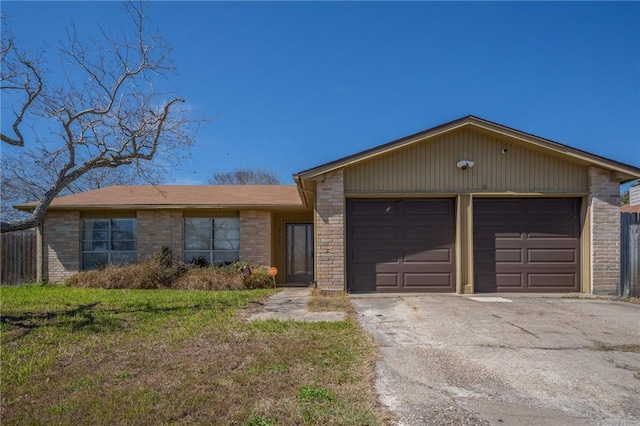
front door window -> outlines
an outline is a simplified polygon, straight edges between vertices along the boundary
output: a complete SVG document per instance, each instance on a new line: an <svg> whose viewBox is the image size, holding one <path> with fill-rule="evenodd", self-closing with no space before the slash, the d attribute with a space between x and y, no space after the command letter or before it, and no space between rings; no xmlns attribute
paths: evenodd
<svg viewBox="0 0 640 426"><path fill-rule="evenodd" d="M313 225L308 223L294 223L286 225L286 279L287 283L310 283L313 279Z"/></svg>

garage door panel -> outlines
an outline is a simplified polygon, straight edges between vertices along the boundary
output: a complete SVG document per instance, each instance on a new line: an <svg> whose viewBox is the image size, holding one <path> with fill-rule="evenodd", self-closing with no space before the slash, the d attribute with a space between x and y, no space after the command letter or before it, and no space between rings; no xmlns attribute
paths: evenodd
<svg viewBox="0 0 640 426"><path fill-rule="evenodd" d="M527 202L531 200L525 200L526 213L531 216L535 216L560 217L570 216L579 214L579 206L575 203L575 199L553 198L543 200L545 201L541 203L535 202Z"/></svg>
<svg viewBox="0 0 640 426"><path fill-rule="evenodd" d="M348 290L353 291L454 291L455 285L454 245L455 241L455 204L453 199L416 199L370 200L348 199L346 223L347 231L347 268ZM374 284L363 283L367 278ZM387 213L396 212L392 216ZM384 229L379 233L378 228Z"/></svg>
<svg viewBox="0 0 640 426"><path fill-rule="evenodd" d="M524 288L523 278L521 274L517 273L500 273L496 274L498 287L502 289L500 291L520 289Z"/></svg>
<svg viewBox="0 0 640 426"><path fill-rule="evenodd" d="M449 217L454 214L453 204L450 199L443 199L439 200L435 199L425 200L413 200L407 199L402 201L402 214L406 216L408 220L413 216L425 217L425 211L428 211L428 216L431 217L441 216L445 218Z"/></svg>
<svg viewBox="0 0 640 426"><path fill-rule="evenodd" d="M370 271L367 273L355 273L354 271L350 271L348 278L350 283L355 287L361 289L358 291L376 291L376 274Z"/></svg>
<svg viewBox="0 0 640 426"><path fill-rule="evenodd" d="M442 248L440 249L426 250L407 253L404 257L404 263L430 263L435 262L444 263L448 266L452 261L451 256L452 254L450 248Z"/></svg>
<svg viewBox="0 0 640 426"><path fill-rule="evenodd" d="M404 288L411 288L415 291L421 288L426 289L430 289L437 288L443 291L449 290L451 286L453 278L451 273L432 273L428 274L412 273L404 273Z"/></svg>
<svg viewBox="0 0 640 426"><path fill-rule="evenodd" d="M502 263L516 263L521 264L523 261L523 249L498 249L494 251L495 258L495 262Z"/></svg>
<svg viewBox="0 0 640 426"><path fill-rule="evenodd" d="M350 206L349 213L351 217L367 218L368 217L378 217L382 216L387 217L398 215L398 202L381 200L366 200L366 202L354 203Z"/></svg>
<svg viewBox="0 0 640 426"><path fill-rule="evenodd" d="M399 288L399 277L398 273L377 273L375 276L375 282L376 286L380 286L389 287Z"/></svg>
<svg viewBox="0 0 640 426"><path fill-rule="evenodd" d="M356 265L360 264L369 265L372 263L399 263L400 255L396 249L382 248L378 249L374 248L358 249L351 252L351 264Z"/></svg>
<svg viewBox="0 0 640 426"><path fill-rule="evenodd" d="M474 199L474 250L475 292L513 291L579 291L580 247L580 221L579 217L580 203L579 199L530 199ZM505 216L505 212L517 212L521 213L509 217Z"/></svg>
<svg viewBox="0 0 640 426"><path fill-rule="evenodd" d="M481 239L487 239L494 240L495 238L514 239L521 239L523 231L521 224L503 223L505 224L494 223L486 224L477 230L477 237Z"/></svg>
<svg viewBox="0 0 640 426"><path fill-rule="evenodd" d="M450 236L455 232L451 226L442 225L438 225L438 223L426 224L420 224L404 223L401 227L401 235L404 240L419 240L421 241L425 239L445 241L445 242L449 243Z"/></svg>
<svg viewBox="0 0 640 426"><path fill-rule="evenodd" d="M542 291L553 291L559 288L561 288L567 291L572 291L577 282L577 275L574 273L567 273L563 274L559 273L551 274L541 274L537 273L528 275L528 286L530 289Z"/></svg>
<svg viewBox="0 0 640 426"><path fill-rule="evenodd" d="M498 284L500 288L500 291L509 291L520 290L524 288L524 285L521 274L517 273L510 274L504 273L485 273L481 274L476 274L474 283L476 292L496 291L492 289Z"/></svg>
<svg viewBox="0 0 640 426"><path fill-rule="evenodd" d="M385 223L385 224L374 225L366 224L352 227L350 231L350 235L352 239L371 240L387 239L391 240L395 240L400 237L398 227L391 226Z"/></svg>
<svg viewBox="0 0 640 426"><path fill-rule="evenodd" d="M568 263L575 264L577 261L576 254L577 256L576 249L571 248L567 249L530 249L527 251L528 255L528 263Z"/></svg>
<svg viewBox="0 0 640 426"><path fill-rule="evenodd" d="M523 204L510 199L492 199L491 202L495 208L490 211L486 211L486 210L474 212L478 217L485 216L493 217L498 216L502 216L511 217L515 215L519 216L522 215L524 208ZM474 209L478 202L486 202L489 200L483 199L479 199L474 202Z"/></svg>

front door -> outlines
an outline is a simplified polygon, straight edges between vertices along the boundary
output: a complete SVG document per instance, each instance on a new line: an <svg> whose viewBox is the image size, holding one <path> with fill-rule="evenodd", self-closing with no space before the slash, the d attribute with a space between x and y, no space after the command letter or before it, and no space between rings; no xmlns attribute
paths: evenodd
<svg viewBox="0 0 640 426"><path fill-rule="evenodd" d="M286 283L307 284L311 283L313 279L313 225L309 223L290 223L286 225Z"/></svg>

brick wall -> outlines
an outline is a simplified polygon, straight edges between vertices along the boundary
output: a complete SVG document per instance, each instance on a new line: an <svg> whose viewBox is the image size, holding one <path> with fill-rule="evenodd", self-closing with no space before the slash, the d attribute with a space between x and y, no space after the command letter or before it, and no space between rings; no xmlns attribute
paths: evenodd
<svg viewBox="0 0 640 426"><path fill-rule="evenodd" d="M316 200L316 208L314 214L314 218L316 230L316 279L319 290L345 290L345 243L344 239L345 231L345 205L343 171L341 169L324 175L324 180L317 183Z"/></svg>
<svg viewBox="0 0 640 426"><path fill-rule="evenodd" d="M612 180L609 172L594 166L589 166L589 189L591 196L591 254L592 294L607 294L612 295L616 294L619 282L620 248L620 217L619 206L620 202L619 183Z"/></svg>
<svg viewBox="0 0 640 426"><path fill-rule="evenodd" d="M42 278L46 279L52 282L61 282L66 280L78 271L80 267L80 234L81 230L80 215L78 212L48 212L45 216L43 222L41 238L42 256Z"/></svg>
<svg viewBox="0 0 640 426"><path fill-rule="evenodd" d="M137 211L137 240L138 261L142 261L154 255L163 245L172 249L174 258L178 260L182 260L183 246L183 216L181 211L165 210L154 211Z"/></svg>
<svg viewBox="0 0 640 426"><path fill-rule="evenodd" d="M240 211L239 217L240 235L240 258L249 262L267 266L272 266L271 251L271 234L272 230L271 221L271 212L267 211L248 210L246 211Z"/></svg>

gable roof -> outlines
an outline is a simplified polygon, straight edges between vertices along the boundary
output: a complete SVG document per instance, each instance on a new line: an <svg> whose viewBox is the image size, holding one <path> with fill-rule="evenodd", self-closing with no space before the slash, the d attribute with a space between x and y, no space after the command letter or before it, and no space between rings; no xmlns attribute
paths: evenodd
<svg viewBox="0 0 640 426"><path fill-rule="evenodd" d="M163 185L158 186L146 185L144 186L113 186L66 196L55 198L51 204L49 210L99 209L185 208L304 208L295 185L201 185L197 186ZM35 207L35 203L27 203L16 207L22 210L29 210Z"/></svg>
<svg viewBox="0 0 640 426"><path fill-rule="evenodd" d="M589 163L618 173L621 182L626 182L640 178L640 168L612 160L547 139L504 126L472 115L463 117L406 137L330 162L298 173L294 175L294 180L300 188L304 188L303 180L312 179L326 173L403 148L460 128L469 127L479 129L518 140L568 157L573 160Z"/></svg>

